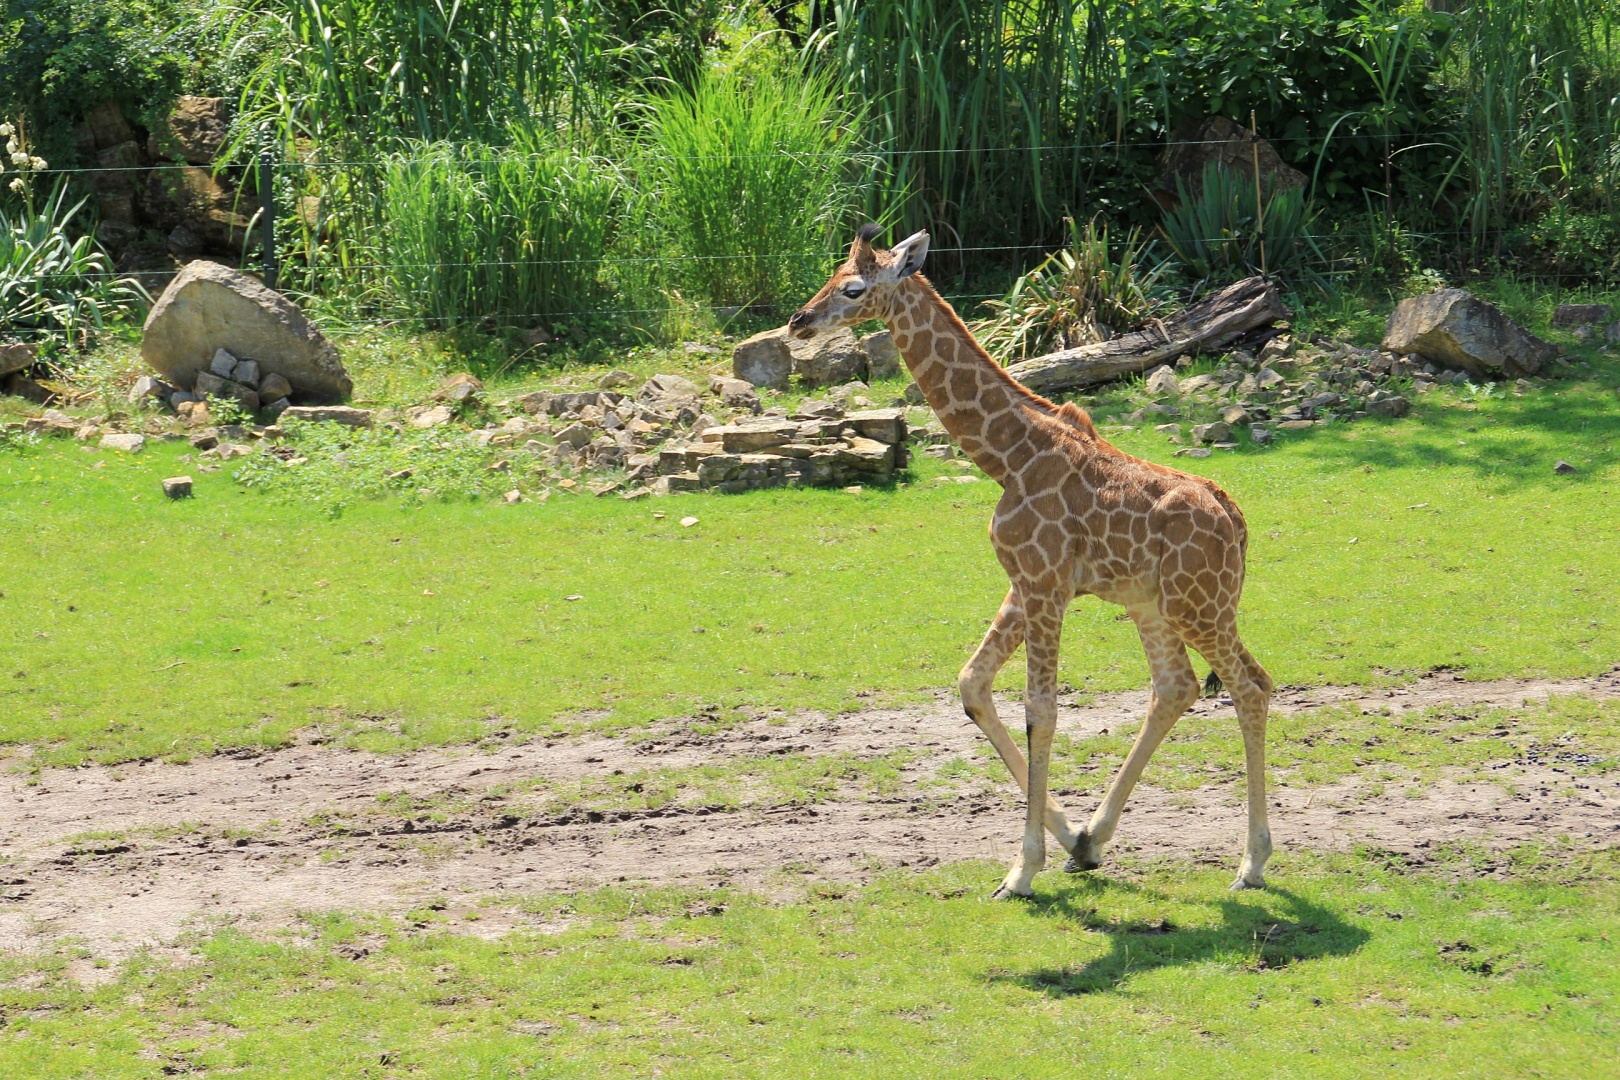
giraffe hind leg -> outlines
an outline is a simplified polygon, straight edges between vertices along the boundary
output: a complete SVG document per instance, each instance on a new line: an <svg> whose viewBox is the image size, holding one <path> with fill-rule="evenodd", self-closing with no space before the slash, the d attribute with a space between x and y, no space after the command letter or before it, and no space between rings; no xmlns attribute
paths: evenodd
<svg viewBox="0 0 1620 1080"><path fill-rule="evenodd" d="M991 742L1022 792L1028 792L1028 768L1023 755L1000 719L991 691L994 678L1024 639L1024 614L1017 590L1013 588L1009 592L980 646L959 674L958 686L965 711ZM1073 851L1078 837L1062 809L1048 795L1045 808L1045 825L1065 851Z"/></svg>
<svg viewBox="0 0 1620 1080"><path fill-rule="evenodd" d="M1099 867L1103 848L1113 837L1122 811L1150 758L1184 712L1197 700L1199 684L1181 638L1162 615L1155 610L1132 611L1152 674L1152 690L1148 712L1136 740L1085 831L1080 836L1065 869L1074 873Z"/></svg>
<svg viewBox="0 0 1620 1080"><path fill-rule="evenodd" d="M1204 654L1225 681L1237 712L1245 753L1247 820L1247 838L1244 856L1231 889L1265 888L1264 868L1273 850L1266 805L1265 738L1273 681L1242 644L1233 627L1225 631L1216 645Z"/></svg>

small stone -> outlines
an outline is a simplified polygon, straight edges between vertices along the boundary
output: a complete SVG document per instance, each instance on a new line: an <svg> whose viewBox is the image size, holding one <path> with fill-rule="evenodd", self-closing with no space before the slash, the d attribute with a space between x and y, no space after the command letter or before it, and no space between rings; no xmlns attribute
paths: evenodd
<svg viewBox="0 0 1620 1080"><path fill-rule="evenodd" d="M1194 425L1192 429L1192 438L1197 443L1210 443L1231 441L1231 428L1225 421L1201 425Z"/></svg>
<svg viewBox="0 0 1620 1080"><path fill-rule="evenodd" d="M230 379L239 359L223 348L218 348L213 355L208 370L222 379Z"/></svg>
<svg viewBox="0 0 1620 1080"><path fill-rule="evenodd" d="M1156 397L1173 396L1179 393L1179 381L1173 369L1168 365L1161 365L1148 374L1145 384L1147 392Z"/></svg>
<svg viewBox="0 0 1620 1080"><path fill-rule="evenodd" d="M260 381L258 387L261 398L268 401L272 401L284 398L290 398L293 388L287 379L278 373L272 372L263 376Z"/></svg>
<svg viewBox="0 0 1620 1080"><path fill-rule="evenodd" d="M169 498L176 500L192 497L193 491L193 479L189 476L179 476L165 479L161 481L163 493Z"/></svg>
<svg viewBox="0 0 1620 1080"><path fill-rule="evenodd" d="M136 380L128 396L131 403L139 404L150 398L162 400L168 398L175 392L173 388L160 380L150 376L142 376Z"/></svg>
<svg viewBox="0 0 1620 1080"><path fill-rule="evenodd" d="M908 404L915 406L926 405L926 397L916 382L909 383L902 394Z"/></svg>
<svg viewBox="0 0 1620 1080"><path fill-rule="evenodd" d="M1609 319L1611 312L1610 306L1606 304L1561 304L1556 309L1552 319L1552 325L1556 327L1573 326L1578 327L1604 323Z"/></svg>
<svg viewBox="0 0 1620 1080"><path fill-rule="evenodd" d="M626 501L633 501L643 498L650 497L653 493L651 488L643 486L622 493L620 497Z"/></svg>
<svg viewBox="0 0 1620 1080"><path fill-rule="evenodd" d="M1317 421L1304 419L1297 420L1285 420L1276 425L1277 429L1282 430L1305 430L1315 426Z"/></svg>
<svg viewBox="0 0 1620 1080"><path fill-rule="evenodd" d="M699 523L699 519L693 515L681 518L679 524L684 528L689 528Z"/></svg>
<svg viewBox="0 0 1620 1080"><path fill-rule="evenodd" d="M143 450L146 441L144 435L129 433L113 433L102 436L98 446L102 449L108 449L122 452L137 453Z"/></svg>
<svg viewBox="0 0 1620 1080"><path fill-rule="evenodd" d="M408 422L412 427L424 429L447 424L453 419L453 412L449 405L438 405L421 411L410 417Z"/></svg>
<svg viewBox="0 0 1620 1080"><path fill-rule="evenodd" d="M514 489L506 492L503 496L505 503L510 504L515 504L521 501L522 497L521 490Z"/></svg>
<svg viewBox="0 0 1620 1080"><path fill-rule="evenodd" d="M712 376L709 383L710 391L719 396L726 405L735 408L757 408L760 403L753 384L741 379L719 376Z"/></svg>
<svg viewBox="0 0 1620 1080"><path fill-rule="evenodd" d="M1222 410L1221 417L1223 422L1233 427L1241 426L1249 423L1251 419L1249 411L1241 405L1235 405Z"/></svg>
<svg viewBox="0 0 1620 1080"><path fill-rule="evenodd" d="M854 495L862 493L863 489L862 485L857 484L845 487L842 489L844 493Z"/></svg>
<svg viewBox="0 0 1620 1080"><path fill-rule="evenodd" d="M644 401L655 401L661 399L685 400L698 397L700 393L698 386L689 380L679 375L665 373L656 375L645 382L638 392L637 397Z"/></svg>
<svg viewBox="0 0 1620 1080"><path fill-rule="evenodd" d="M189 444L195 449L202 451L211 450L219 445L219 437L213 430L199 432L189 438Z"/></svg>
<svg viewBox="0 0 1620 1080"><path fill-rule="evenodd" d="M1410 403L1405 397L1394 396L1371 402L1368 406L1368 412L1389 418L1398 418L1406 416L1410 411Z"/></svg>
<svg viewBox="0 0 1620 1080"><path fill-rule="evenodd" d="M1578 472L1577 467L1561 459L1556 462L1554 469L1554 473L1562 475L1566 475Z"/></svg>
<svg viewBox="0 0 1620 1080"><path fill-rule="evenodd" d="M285 406L280 413L280 421L295 420L308 423L323 422L337 423L356 428L371 427L374 421L374 415L371 411L350 406Z"/></svg>
<svg viewBox="0 0 1620 1080"><path fill-rule="evenodd" d="M1250 433L1251 441L1256 445L1264 445L1272 441L1273 433L1271 429L1262 427L1255 427L1251 426Z"/></svg>
<svg viewBox="0 0 1620 1080"><path fill-rule="evenodd" d="M629 372L615 368L596 379L596 385L602 389L612 389L633 384L635 380L635 376Z"/></svg>
<svg viewBox="0 0 1620 1080"><path fill-rule="evenodd" d="M1179 457L1183 456L1197 458L1206 458L1212 456L1212 451L1204 447L1188 447L1176 451L1172 456Z"/></svg>
<svg viewBox="0 0 1620 1080"><path fill-rule="evenodd" d="M549 412L554 395L546 391L538 391L518 397L514 403L530 415L536 415Z"/></svg>
<svg viewBox="0 0 1620 1080"><path fill-rule="evenodd" d="M200 398L220 396L227 383L227 379L211 371L204 371L197 374L193 388L193 393Z"/></svg>
<svg viewBox="0 0 1620 1080"><path fill-rule="evenodd" d="M883 330L859 339L859 343L868 356L868 377L873 381L897 378L903 369L903 359L888 330Z"/></svg>
<svg viewBox="0 0 1620 1080"><path fill-rule="evenodd" d="M469 373L462 372L449 375L432 396L432 400L456 405L466 402L484 389L482 381Z"/></svg>
<svg viewBox="0 0 1620 1080"><path fill-rule="evenodd" d="M281 397L263 406L263 411L271 415L272 418L278 418L292 406L289 399L285 397Z"/></svg>
<svg viewBox="0 0 1620 1080"><path fill-rule="evenodd" d="M260 373L258 364L255 360L245 359L238 362L229 377L234 381L251 388L257 389L260 384Z"/></svg>

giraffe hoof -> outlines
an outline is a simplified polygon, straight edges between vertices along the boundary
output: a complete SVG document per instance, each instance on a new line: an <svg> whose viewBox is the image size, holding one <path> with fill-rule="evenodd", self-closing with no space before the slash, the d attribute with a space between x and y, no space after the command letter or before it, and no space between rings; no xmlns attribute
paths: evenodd
<svg viewBox="0 0 1620 1080"><path fill-rule="evenodd" d="M1234 881L1230 887L1230 891L1262 890L1266 887L1263 878L1254 881L1250 881L1240 876Z"/></svg>
<svg viewBox="0 0 1620 1080"><path fill-rule="evenodd" d="M1026 892L1016 892L1003 883L992 893L991 900L1028 899L1033 897L1033 889Z"/></svg>
<svg viewBox="0 0 1620 1080"><path fill-rule="evenodd" d="M1066 862L1063 869L1068 873L1078 873L1091 871L1097 869L1101 866L1100 861L1092 859L1088 856L1073 855Z"/></svg>

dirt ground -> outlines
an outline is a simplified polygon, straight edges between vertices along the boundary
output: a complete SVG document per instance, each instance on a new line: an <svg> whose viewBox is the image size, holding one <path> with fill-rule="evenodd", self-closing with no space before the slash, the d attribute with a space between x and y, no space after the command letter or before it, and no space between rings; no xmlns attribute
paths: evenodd
<svg viewBox="0 0 1620 1080"><path fill-rule="evenodd" d="M19 756L0 777L0 949L31 950L72 939L106 962L146 947L168 951L186 931L236 923L252 933L290 924L304 911L339 910L400 914L432 904L453 918L489 896L619 882L718 884L776 890L805 877L858 880L878 867L919 866L976 857L1012 859L1022 819L1010 780L988 795L981 785L929 797L851 795L804 807L734 812L670 808L617 815L523 816L484 796L490 789L539 777L569 779L662 765L694 765L774 752L881 754L905 745L923 752L922 769L971 752L980 735L945 695L935 705L834 716L807 715L773 727L762 720L700 738L673 726L652 740L586 739L505 746L492 753L470 748L428 750L392 757L306 745L252 757L217 756L180 765L155 762L47 771L32 784ZM1494 848L1540 837L1567 836L1580 844L1608 845L1620 840L1620 785L1608 782L1570 793L1570 777L1549 766L1519 765L1503 772L1513 787L1441 780L1419 797L1369 796L1354 779L1312 790L1273 786L1272 830L1279 849L1341 850L1359 841L1413 853L1446 841L1471 840ZM1129 807L1113 851L1219 860L1235 867L1243 841L1243 814L1228 785L1175 794L1143 784ZM1620 698L1620 672L1585 680L1476 683L1440 674L1403 689L1280 689L1273 708L1281 715L1337 702L1405 710L1444 705L1516 706L1558 693ZM364 813L344 836L319 822L318 814L375 809L378 795L402 792L430 798L451 793L464 811L425 825ZM1060 714L1060 731L1080 736L1135 729L1146 707L1146 691L1104 696ZM470 932L498 935L522 920L496 904L461 926ZM1070 800L1070 819L1083 821L1095 804L1091 797ZM1230 707L1206 698L1194 712L1231 714ZM98 977L89 960L78 962L86 979Z"/></svg>

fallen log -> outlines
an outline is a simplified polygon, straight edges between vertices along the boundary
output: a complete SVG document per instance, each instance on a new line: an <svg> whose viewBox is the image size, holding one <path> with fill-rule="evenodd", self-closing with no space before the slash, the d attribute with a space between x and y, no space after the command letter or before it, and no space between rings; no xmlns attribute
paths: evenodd
<svg viewBox="0 0 1620 1080"><path fill-rule="evenodd" d="M1073 348L1015 363L1007 368L1008 373L1032 391L1046 396L1086 388L1149 369L1185 354L1217 349L1244 333L1290 316L1273 282L1256 275L1228 285L1176 315L1141 330L1120 335L1107 341Z"/></svg>

